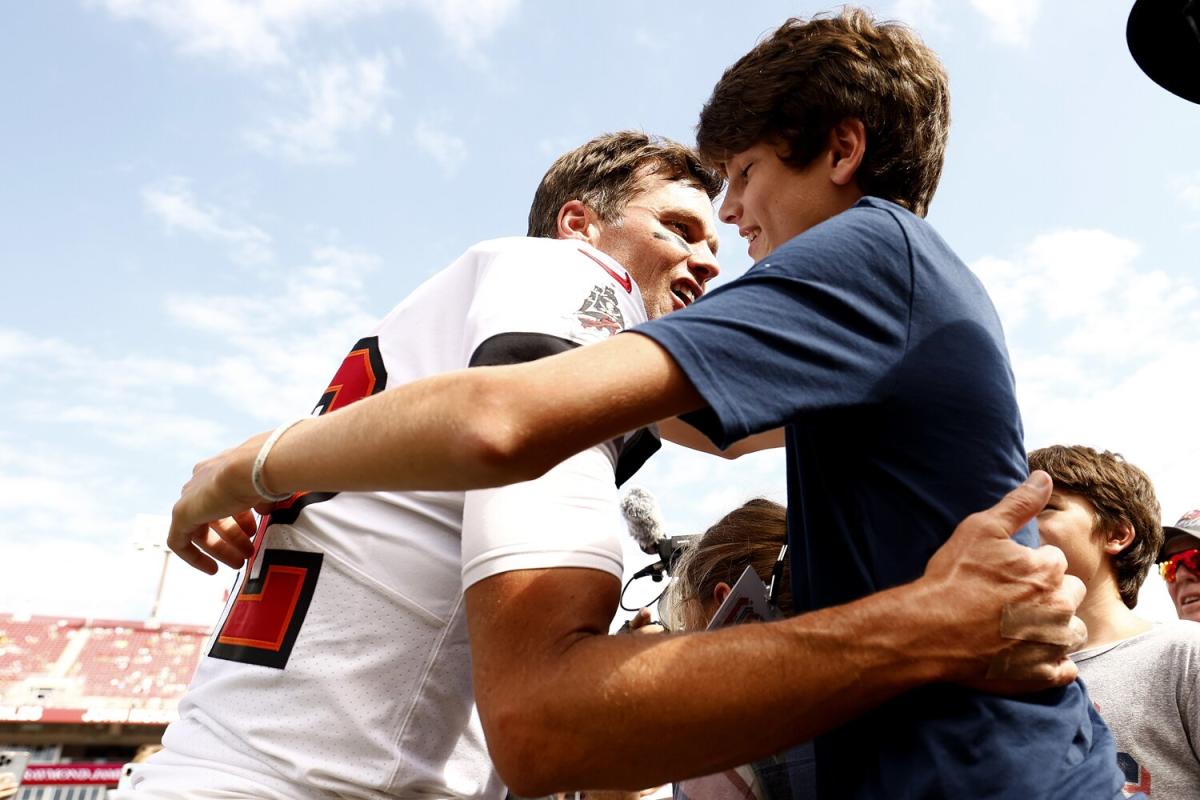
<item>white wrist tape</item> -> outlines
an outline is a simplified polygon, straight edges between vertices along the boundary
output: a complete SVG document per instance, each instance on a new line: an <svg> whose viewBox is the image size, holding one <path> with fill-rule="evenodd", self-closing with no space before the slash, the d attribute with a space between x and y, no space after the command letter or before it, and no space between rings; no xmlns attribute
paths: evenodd
<svg viewBox="0 0 1200 800"><path fill-rule="evenodd" d="M264 499L271 502L278 502L288 499L294 493L272 494L263 483L263 471L268 456L272 448L282 435L299 422L313 418L309 416L302 416L284 423L277 427L263 444L258 453L253 464L251 477L254 490Z"/></svg>

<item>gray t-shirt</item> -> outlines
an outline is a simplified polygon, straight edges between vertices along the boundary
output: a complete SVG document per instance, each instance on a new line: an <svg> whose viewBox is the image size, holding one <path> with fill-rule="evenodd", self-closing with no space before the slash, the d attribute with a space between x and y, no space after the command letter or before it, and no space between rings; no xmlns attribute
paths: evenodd
<svg viewBox="0 0 1200 800"><path fill-rule="evenodd" d="M1200 667L1200 622L1177 621L1158 625L1143 634L1072 654L1090 695L1115 737L1120 767L1125 774L1125 793L1141 792L1155 800L1190 799L1200 797Z"/></svg>

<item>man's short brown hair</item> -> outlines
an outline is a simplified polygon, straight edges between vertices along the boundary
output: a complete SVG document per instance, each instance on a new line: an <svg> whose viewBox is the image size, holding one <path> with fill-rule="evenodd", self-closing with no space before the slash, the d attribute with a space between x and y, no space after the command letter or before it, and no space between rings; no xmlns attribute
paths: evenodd
<svg viewBox="0 0 1200 800"><path fill-rule="evenodd" d="M1044 470L1052 477L1055 487L1083 496L1091 502L1096 511L1097 521L1094 531L1101 535L1111 533L1121 522L1128 522L1134 530L1134 539L1125 549L1111 559L1116 575L1121 599L1131 609L1136 605L1138 592L1163 543L1160 508L1152 483L1146 473L1123 458L1120 454L1107 451L1099 452L1089 447L1056 445L1032 451L1028 458L1030 468Z"/></svg>
<svg viewBox="0 0 1200 800"><path fill-rule="evenodd" d="M707 161L718 165L762 141L779 144L783 161L795 167L807 166L826 148L830 130L844 119L855 118L864 124L867 143L864 158L855 176L861 191L895 202L924 217L940 179L949 125L949 96L947 76L937 56L911 30L899 22L877 23L862 9L847 7L838 16L820 16L808 21L792 17L726 71L702 110L697 131L698 150Z"/></svg>
<svg viewBox="0 0 1200 800"><path fill-rule="evenodd" d="M723 177L701 161L696 151L672 140L635 131L622 131L602 135L559 157L548 170L538 187L530 209L527 236L555 238L558 212L570 200L580 200L606 222L614 222L620 219L627 203L640 189L641 180L648 175L657 174L692 185L714 199L723 187Z"/></svg>

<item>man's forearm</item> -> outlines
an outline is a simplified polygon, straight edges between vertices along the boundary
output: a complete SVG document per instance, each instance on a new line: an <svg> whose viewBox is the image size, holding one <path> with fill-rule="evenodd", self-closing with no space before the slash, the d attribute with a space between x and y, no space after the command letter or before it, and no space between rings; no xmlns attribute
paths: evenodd
<svg viewBox="0 0 1200 800"><path fill-rule="evenodd" d="M686 635L609 637L594 631L561 643L561 653L504 653L496 659L478 658L490 648L476 646L476 631L487 631L486 597L468 595L479 704L492 753L502 774L521 795L542 795L571 786L633 788L716 771L759 758L820 734L915 686L968 673L977 653L955 655L953 643L928 638L921 623L934 595L920 582L850 604L778 622ZM614 739L639 742L636 747L603 744ZM515 679L511 670L525 670L524 678Z"/></svg>
<svg viewBox="0 0 1200 800"><path fill-rule="evenodd" d="M477 701L492 756L506 782L521 794L535 796L574 786L635 787L711 772L775 752L831 728L908 689L932 681L956 681L993 691L1027 691L1065 684L1078 673L1066 654L1087 636L1081 622L1070 615L1084 596L1083 582L1065 574L1066 560L1056 548L1029 549L1009 539L1043 507L1051 489L1045 473L1036 473L990 509L967 517L930 561L922 579L848 604L783 621L681 636L609 637L605 634L619 595L619 582L607 573L583 569L526 570L495 575L467 588L466 600ZM1037 637L1005 635L1002 610L1012 607L1038 612L1048 625ZM985 680L996 664L1007 665L1001 681Z"/></svg>

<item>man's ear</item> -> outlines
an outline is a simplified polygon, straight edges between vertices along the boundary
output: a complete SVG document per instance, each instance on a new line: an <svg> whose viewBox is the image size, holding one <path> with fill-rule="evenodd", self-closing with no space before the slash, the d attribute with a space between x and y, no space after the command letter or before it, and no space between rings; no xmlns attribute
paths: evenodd
<svg viewBox="0 0 1200 800"><path fill-rule="evenodd" d="M559 210L556 222L556 236L560 239L579 239L595 245L599 235L598 216L585 204L581 200L573 199L564 204Z"/></svg>
<svg viewBox="0 0 1200 800"><path fill-rule="evenodd" d="M1131 545L1135 538L1135 532L1131 523L1126 520L1122 520L1105 535L1104 552L1111 556L1115 556Z"/></svg>
<svg viewBox="0 0 1200 800"><path fill-rule="evenodd" d="M830 178L836 185L845 186L853 182L865 156L867 141L864 124L857 118L849 117L836 124L830 131L829 140Z"/></svg>

